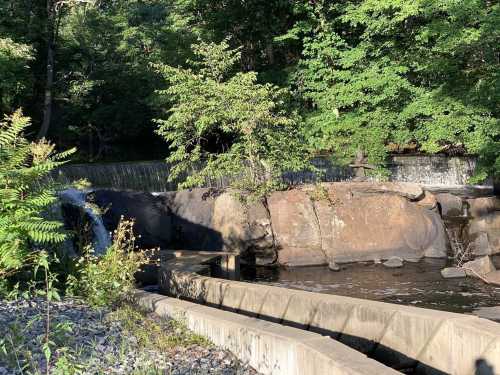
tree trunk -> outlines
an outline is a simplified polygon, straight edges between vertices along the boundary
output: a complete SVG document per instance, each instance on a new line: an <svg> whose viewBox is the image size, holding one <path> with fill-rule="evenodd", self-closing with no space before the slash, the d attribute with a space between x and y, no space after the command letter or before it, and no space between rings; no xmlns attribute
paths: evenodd
<svg viewBox="0 0 500 375"><path fill-rule="evenodd" d="M43 117L42 124L37 136L38 139L46 137L50 126L52 113L53 91L54 74L55 52L56 33L55 20L55 9L52 0L47 0L47 26L48 30L47 47L46 79L45 91L44 92Z"/></svg>

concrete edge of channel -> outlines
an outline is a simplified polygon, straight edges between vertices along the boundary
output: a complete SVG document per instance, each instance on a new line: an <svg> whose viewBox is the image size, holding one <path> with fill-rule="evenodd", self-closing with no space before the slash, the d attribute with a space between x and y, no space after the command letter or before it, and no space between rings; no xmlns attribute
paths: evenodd
<svg viewBox="0 0 500 375"><path fill-rule="evenodd" d="M377 374L398 374L400 373L331 338L323 335L222 310L158 294L139 290L133 292L134 302L139 306L149 311L153 311L161 317L178 319L184 322L190 330L207 338L215 344L231 352L243 362L248 364L263 374L279 374L294 375L313 374L317 375L328 374L370 375Z"/></svg>

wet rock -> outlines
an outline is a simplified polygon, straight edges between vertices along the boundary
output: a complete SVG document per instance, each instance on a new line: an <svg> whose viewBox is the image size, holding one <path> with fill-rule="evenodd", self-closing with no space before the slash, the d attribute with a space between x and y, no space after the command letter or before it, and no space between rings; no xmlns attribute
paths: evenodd
<svg viewBox="0 0 500 375"><path fill-rule="evenodd" d="M461 198L455 195L448 193L443 193L435 195L438 202L441 208L441 213L443 217L456 217L463 216L463 203Z"/></svg>
<svg viewBox="0 0 500 375"><path fill-rule="evenodd" d="M441 270L441 274L443 278L462 278L467 277L466 272L463 268L457 267L448 267Z"/></svg>
<svg viewBox="0 0 500 375"><path fill-rule="evenodd" d="M479 277L484 277L488 274L492 272L497 271L496 270L489 256L484 256L475 259L471 261L464 263L462 267L465 269L467 276Z"/></svg>
<svg viewBox="0 0 500 375"><path fill-rule="evenodd" d="M337 272L335 271L340 271L340 266L335 263L336 262L330 261L328 265L329 270L333 271Z"/></svg>
<svg viewBox="0 0 500 375"><path fill-rule="evenodd" d="M402 259L398 257L391 257L386 261L382 263L385 267L392 268L398 268L403 267L403 259Z"/></svg>

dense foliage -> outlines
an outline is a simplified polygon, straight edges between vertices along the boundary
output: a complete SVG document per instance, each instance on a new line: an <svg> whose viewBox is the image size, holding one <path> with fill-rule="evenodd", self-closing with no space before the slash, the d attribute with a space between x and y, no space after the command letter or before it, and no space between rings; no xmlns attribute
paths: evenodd
<svg viewBox="0 0 500 375"><path fill-rule="evenodd" d="M83 255L76 262L74 273L69 275L67 282L67 292L72 295L76 295L84 298L91 306L113 306L125 301L135 286L135 275L146 261L144 253L136 251L133 229L133 221L122 220L115 231L112 245L101 258L94 255L90 246L83 249Z"/></svg>
<svg viewBox="0 0 500 375"><path fill-rule="evenodd" d="M445 152L467 152L484 156L499 151L498 144L500 133L499 111L500 93L499 36L500 13L499 5L488 1L424 0L394 0L376 1L367 0L336 3L321 1L305 4L297 9L304 17L304 21L296 24L282 39L303 38L304 50L295 78L298 90L307 107L305 131L312 148L333 151L336 156L351 158L361 149L373 162L382 164L388 152L411 148L428 153Z"/></svg>
<svg viewBox="0 0 500 375"><path fill-rule="evenodd" d="M231 49L238 49L240 56L233 66L230 77L247 77L246 86L268 87L266 95L280 91L266 84L277 85L294 99L279 104L287 114L298 112L300 117L292 116L310 153L329 152L339 161L347 161L361 152L374 164L382 167L389 153L416 152L479 155L482 165L478 178L499 169L500 29L499 3L489 0L350 0L340 2L285 0L274 1L146 0L103 1L99 0L0 0L0 112L10 113L20 105L33 119L33 134L46 135L63 146L77 145L80 159L89 161L122 158L157 158L169 155L169 150L154 133L154 118L170 121L165 113L180 101L159 99L153 94L160 89L169 95L175 74L191 67L190 61L198 59L191 46L200 39L207 44L227 41ZM162 64L172 67L166 81L160 80L154 68ZM221 145L209 137L202 152L212 153ZM194 92L189 99L199 103L208 93L206 86L197 98ZM233 138L229 137L221 141L229 151ZM286 96L280 93L278 102Z"/></svg>

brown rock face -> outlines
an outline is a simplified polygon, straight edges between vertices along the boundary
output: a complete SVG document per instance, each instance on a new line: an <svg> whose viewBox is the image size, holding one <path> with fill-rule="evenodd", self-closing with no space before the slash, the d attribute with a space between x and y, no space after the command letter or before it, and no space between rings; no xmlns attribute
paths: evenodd
<svg viewBox="0 0 500 375"><path fill-rule="evenodd" d="M137 217L139 226L148 225L143 231L148 234L149 222L153 219L154 229L150 236L151 242L163 247L187 250L217 250L232 251L256 257L259 263L269 263L277 259L280 264L290 266L318 265L371 260L379 260L398 257L404 260L414 260L424 256L441 257L446 255L447 240L441 219L437 213L427 208L432 208L434 200L430 196L425 198L421 188L414 184L357 182L353 183L331 183L318 186L305 186L292 190L272 193L264 203L260 201L243 203L236 191L216 191L209 189L196 189L165 193L155 196L147 195L141 200L134 198L132 203L123 199L115 202L110 212L120 215L133 203L138 207L132 216ZM150 214L153 206L159 217L168 219L168 224L157 220ZM166 240L160 241L164 232L169 235ZM413 201L420 198L429 202L419 203Z"/></svg>
<svg viewBox="0 0 500 375"><path fill-rule="evenodd" d="M420 258L424 256L439 257L446 255L446 237L443 226L436 214L422 208L400 196L392 194L375 194L356 197L344 193L340 201L332 206L330 220L323 221L322 230L328 239L324 244L324 251L338 262L346 262L379 259L385 259L396 256L406 259ZM330 191L330 196L340 196L339 192L333 187ZM325 205L321 201L317 205Z"/></svg>
<svg viewBox="0 0 500 375"><path fill-rule="evenodd" d="M278 252L278 260L280 264L290 266L313 265L321 265L327 263L327 259L322 249L322 237L318 220L313 204L307 193L298 189L289 191L272 193L268 200L268 205L271 217L272 228L274 233Z"/></svg>
<svg viewBox="0 0 500 375"><path fill-rule="evenodd" d="M415 203L420 206L425 208L429 210L435 210L437 207L437 202L438 204L436 197L433 193L426 191L424 193L424 197L417 202Z"/></svg>
<svg viewBox="0 0 500 375"><path fill-rule="evenodd" d="M441 207L442 217L457 217L463 215L463 203L460 197L449 193L442 193L436 195L436 199Z"/></svg>
<svg viewBox="0 0 500 375"><path fill-rule="evenodd" d="M492 211L494 212L487 213L479 217L476 217L471 220L469 226L469 235L473 240L474 250L477 255L487 255L500 254L500 211Z"/></svg>
<svg viewBox="0 0 500 375"><path fill-rule="evenodd" d="M314 188L310 186L285 192L273 193L268 200L273 230L279 246L278 259L281 264L296 265L322 264L332 261L340 263L390 258L396 256L406 259L420 258L424 256L435 257L446 257L447 240L442 222L438 215L411 202L394 191L383 193L378 190L370 189L363 191L357 185L353 192L350 188L350 184L341 183L323 184L321 193L315 193Z"/></svg>
<svg viewBox="0 0 500 375"><path fill-rule="evenodd" d="M469 205L470 209L470 216L477 218L487 215L496 211L500 211L500 199L496 197L479 197L481 198L470 199L467 201Z"/></svg>
<svg viewBox="0 0 500 375"><path fill-rule="evenodd" d="M258 258L269 258L269 260L274 260L275 256L273 236L269 214L264 204L260 201L255 201L244 204L237 196L238 192L234 191L226 191L215 199L213 214L211 222L211 228L221 234L223 241L223 250L228 251L238 251L243 252L251 250Z"/></svg>

